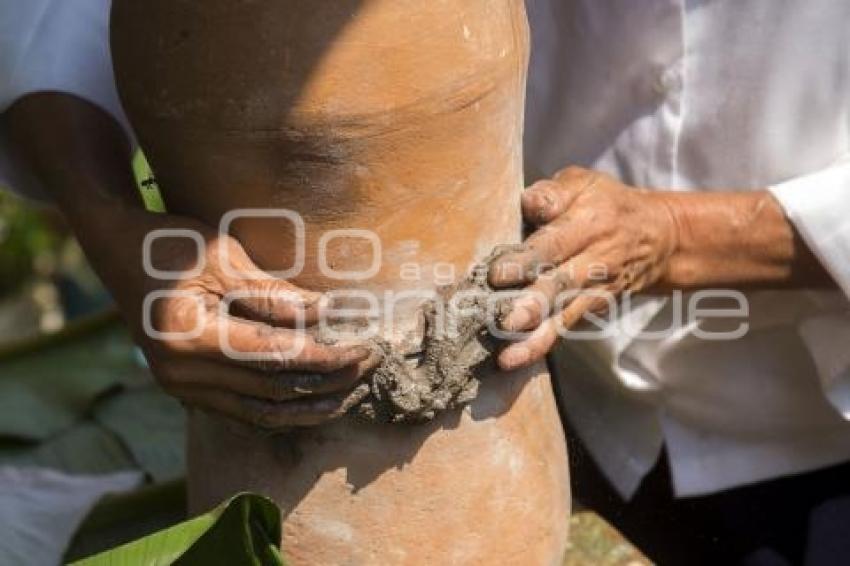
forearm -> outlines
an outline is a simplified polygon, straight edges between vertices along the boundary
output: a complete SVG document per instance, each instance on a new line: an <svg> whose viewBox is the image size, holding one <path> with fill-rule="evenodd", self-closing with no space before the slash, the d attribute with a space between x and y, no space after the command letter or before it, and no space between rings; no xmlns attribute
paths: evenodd
<svg viewBox="0 0 850 566"><path fill-rule="evenodd" d="M121 295L129 282L141 273L141 246L148 214L144 209L132 175L129 143L122 129L106 112L80 99L64 94L47 93L28 96L11 107L6 114L12 145L21 159L25 160L40 180L73 229L94 268L114 294Z"/></svg>
<svg viewBox="0 0 850 566"><path fill-rule="evenodd" d="M677 289L688 290L712 287L725 287L742 289L757 288L831 287L835 284L815 256L802 240L774 197L767 191L749 192L683 193L672 192L652 193L653 198L658 198L669 208L676 230L677 237L673 253L669 260L669 267L655 286L660 289Z"/></svg>
<svg viewBox="0 0 850 566"><path fill-rule="evenodd" d="M39 93L22 98L8 110L6 117L13 147L32 168L61 210L74 222L78 216L91 216L86 212L90 207L113 206L141 208L141 200L135 190L130 165L130 150L128 140L118 123L101 109L83 100L70 95L57 93Z"/></svg>
<svg viewBox="0 0 850 566"><path fill-rule="evenodd" d="M543 357L556 342L562 330L579 324L587 313L607 310L610 298L629 293L665 294L679 290L717 289L742 290L748 289L838 287L787 218L783 206L767 191L741 192L685 192L641 190L625 185L609 175L577 167L567 167L551 179L539 181L525 191L522 198L523 215L529 224L538 226L521 250L501 255L491 267L489 281L496 289L527 286L528 294L514 302L510 313L501 318L501 327L512 332L533 331L527 338L505 348L499 355L499 366L507 370L525 366ZM569 301L559 301L566 291ZM541 273L540 265L549 267Z"/></svg>

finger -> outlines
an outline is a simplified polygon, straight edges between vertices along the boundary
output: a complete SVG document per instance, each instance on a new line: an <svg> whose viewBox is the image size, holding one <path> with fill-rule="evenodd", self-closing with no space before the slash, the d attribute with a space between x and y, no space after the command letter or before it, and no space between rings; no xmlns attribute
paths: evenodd
<svg viewBox="0 0 850 566"><path fill-rule="evenodd" d="M564 335L573 328L589 313L597 313L606 311L613 300L613 294L600 289L592 291L580 295L562 310L556 326L556 330L560 335Z"/></svg>
<svg viewBox="0 0 850 566"><path fill-rule="evenodd" d="M302 289L284 280L271 276L257 266L238 243L230 239L219 239L216 258L222 262L220 273L217 272L224 294L223 298L227 303L232 304L235 312L250 319L278 326L291 326L300 322L307 324L314 322L319 316L322 304L322 294Z"/></svg>
<svg viewBox="0 0 850 566"><path fill-rule="evenodd" d="M519 332L531 330L538 327L564 299L562 295L582 289L588 284L594 263L593 258L587 254L581 254L555 269L539 276L523 296L515 301L508 312L500 322L503 329L510 332Z"/></svg>
<svg viewBox="0 0 850 566"><path fill-rule="evenodd" d="M578 167L568 167L560 172L551 180L542 180L535 183L525 190L522 197L522 207L524 219L528 222L535 225L545 224L553 221L565 212L580 194L597 182L599 177L598 173Z"/></svg>
<svg viewBox="0 0 850 566"><path fill-rule="evenodd" d="M543 359L551 349L559 336L563 336L590 312L600 312L606 309L610 304L611 294L600 290L589 293L585 291L570 302L560 314L547 319L524 340L508 346L499 355L497 361L502 370L509 371L526 367Z"/></svg>
<svg viewBox="0 0 850 566"><path fill-rule="evenodd" d="M554 264L546 265L539 259L539 254L527 247L523 251L506 253L500 256L490 264L488 271L488 282L494 289L502 289L521 286L529 283L535 280L538 274L546 270L554 268Z"/></svg>
<svg viewBox="0 0 850 566"><path fill-rule="evenodd" d="M505 371L511 371L529 366L543 359L554 344L557 338L556 325L554 319L549 318L541 325L524 341L509 345L498 354L497 361L500 368Z"/></svg>
<svg viewBox="0 0 850 566"><path fill-rule="evenodd" d="M490 267L488 278L491 285L495 288L505 288L532 283L542 274L552 270L565 261L585 250L592 241L593 233L584 227L584 217L575 220L565 219L542 227L528 238L522 251L506 254L496 259Z"/></svg>
<svg viewBox="0 0 850 566"><path fill-rule="evenodd" d="M523 217L529 224L539 225L551 222L566 210L565 202L560 195L557 183L551 180L543 180L535 183L525 190L522 195L521 202Z"/></svg>
<svg viewBox="0 0 850 566"><path fill-rule="evenodd" d="M549 250L553 248L555 241L564 237L552 225L548 225L536 232L529 237L522 251L508 253L499 257L491 264L488 274L488 280L493 288L506 288L529 284L538 278L542 274L555 268L558 264Z"/></svg>
<svg viewBox="0 0 850 566"><path fill-rule="evenodd" d="M319 319L323 310L327 305L327 298L321 294L302 289L285 281L271 277L264 273L255 273L249 278L230 281L223 299L231 304L234 314L252 320L269 324L274 326L302 328L315 324Z"/></svg>
<svg viewBox="0 0 850 566"><path fill-rule="evenodd" d="M372 349L364 345L333 345L320 343L304 331L276 328L260 323L236 318L225 314L218 313L207 318L197 339L175 345L176 349L193 354L199 354L218 361L227 361L241 366L268 372L293 371L312 373L330 373L363 362L373 355Z"/></svg>
<svg viewBox="0 0 850 566"><path fill-rule="evenodd" d="M359 395L362 401L363 390L344 396L337 396L306 400L299 400L276 403L242 396L217 389L192 387L169 392L189 405L214 412L257 428L273 431L291 427L316 426L340 417L356 404Z"/></svg>
<svg viewBox="0 0 850 566"><path fill-rule="evenodd" d="M267 373L235 366L195 359L190 361L170 363L167 369L158 368L156 373L159 380L168 388L190 388L195 387L212 388L259 399L278 402L302 398L308 396L318 396L350 391L366 375L377 365L377 361L370 359L328 374L283 372L275 373Z"/></svg>

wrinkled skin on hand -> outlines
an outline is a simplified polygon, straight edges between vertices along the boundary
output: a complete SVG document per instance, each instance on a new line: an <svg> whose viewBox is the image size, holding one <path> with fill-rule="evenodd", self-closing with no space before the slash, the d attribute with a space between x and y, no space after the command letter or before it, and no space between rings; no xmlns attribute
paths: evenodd
<svg viewBox="0 0 850 566"><path fill-rule="evenodd" d="M121 127L99 108L75 96L50 92L28 95L6 112L12 144L41 180L69 222L95 271L111 292L163 388L188 404L266 429L318 424L344 414L352 400L346 402L370 355L368 348L319 345L292 322L302 317L306 326L318 318L323 296L296 288L259 270L238 241L193 218L171 214L154 214L143 209L130 167L130 149ZM203 265L194 273L172 280L144 269L144 242L157 230L183 230L201 236ZM199 262L197 245L185 237L158 238L150 248L149 267L166 272L186 272ZM262 361L240 361L222 352L223 335L236 352L262 354ZM144 310L149 310L152 329L174 335L157 338L144 330ZM231 309L224 310L222 301L230 293L236 293ZM297 351L290 347L302 340L304 346ZM157 292L166 294L151 302Z"/></svg>
<svg viewBox="0 0 850 566"><path fill-rule="evenodd" d="M350 393L365 371L371 350L361 345L334 346L317 343L304 329L316 322L325 302L322 295L304 290L261 271L249 258L238 241L189 219L171 215L147 215L159 225L151 228L190 229L202 235L205 245L200 259L194 242L184 238L163 238L150 247L150 264L159 270L188 274L175 282L144 277L140 288L131 293L133 303L153 292L166 290L169 294L149 303L151 327L164 335L152 337L141 331L140 341L153 372L166 391L189 405L219 413L243 423L270 430L294 426L312 426L340 416L355 402ZM228 355L228 348L240 355Z"/></svg>
<svg viewBox="0 0 850 566"><path fill-rule="evenodd" d="M666 202L656 194L624 185L608 175L571 166L559 172L553 179L537 182L526 190L521 201L525 220L537 229L528 239L524 250L502 256L491 266L490 283L495 288L527 286L527 293L516 301L511 311L502 321L503 329L512 332L526 332L525 338L506 347L499 356L499 365L507 371L538 361L548 353L561 331L574 327L586 314L603 312L622 292L647 290L663 276L677 244L676 221Z"/></svg>

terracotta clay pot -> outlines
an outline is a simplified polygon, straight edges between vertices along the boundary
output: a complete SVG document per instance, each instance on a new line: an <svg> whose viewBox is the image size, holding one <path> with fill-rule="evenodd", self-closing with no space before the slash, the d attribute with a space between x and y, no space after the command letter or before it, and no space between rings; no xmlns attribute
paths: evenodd
<svg viewBox="0 0 850 566"><path fill-rule="evenodd" d="M113 49L122 100L159 179L169 210L216 224L233 209L286 209L298 212L305 222L304 266L291 280L304 288L324 291L351 287L374 292L432 290L444 275L456 280L498 244L518 243L520 236L521 138L528 37L522 0L427 1L417 0L204 0L115 0L113 11ZM290 564L559 564L563 556L570 505L565 445L548 374L542 365L529 371L485 375L478 398L463 410L446 411L424 426L378 424L347 417L328 425L271 436L235 428L216 417L193 411L190 418L189 485L192 510L207 509L237 491L252 490L272 496L284 509L284 548ZM296 233L289 219L246 217L234 221L232 232L264 270L288 269L295 262ZM416 301L395 310L384 336L401 347L416 338ZM382 245L345 235L322 241L329 230L367 229L376 235ZM367 279L339 280L334 273L369 271L377 252L380 262ZM324 243L327 251L323 266L318 251Z"/></svg>

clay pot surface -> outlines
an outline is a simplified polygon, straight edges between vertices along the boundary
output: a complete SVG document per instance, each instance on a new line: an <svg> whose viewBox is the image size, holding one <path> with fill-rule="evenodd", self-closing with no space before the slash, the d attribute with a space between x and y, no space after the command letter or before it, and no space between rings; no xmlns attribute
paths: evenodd
<svg viewBox="0 0 850 566"><path fill-rule="evenodd" d="M291 0L263 1L115 0L113 8L113 52L122 100L155 171L170 211L196 217L214 225L237 209L283 209L297 213L306 228L300 245L291 218L237 217L230 230L262 268L288 270L301 249L305 265L290 280L312 290L358 289L376 293L433 290L442 278L457 280L496 246L520 240L521 146L528 33L522 0ZM530 371L486 376L479 396L468 408L443 413L431 424L416 426L380 425L346 417L329 425L272 436L236 428L211 415L191 413L189 495L194 511L208 508L237 491L252 490L271 495L285 509L284 549L291 564L559 564L563 554L570 506L565 444L547 372L540 366ZM387 337L398 342L415 330L416 301L395 312ZM368 272L377 255L374 241L341 233L328 241L328 232L354 229L369 230L380 243L377 269L367 278L338 278L340 272Z"/></svg>

